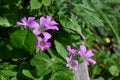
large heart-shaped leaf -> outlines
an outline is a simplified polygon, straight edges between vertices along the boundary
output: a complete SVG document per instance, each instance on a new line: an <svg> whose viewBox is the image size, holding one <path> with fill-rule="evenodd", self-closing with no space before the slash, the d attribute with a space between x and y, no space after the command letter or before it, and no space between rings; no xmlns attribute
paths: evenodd
<svg viewBox="0 0 120 80"><path fill-rule="evenodd" d="M15 31L14 33L12 33L10 37L10 41L14 47L18 48L22 48L22 47L26 49L28 51L32 52L33 51L35 46L34 45L36 41L36 36L29 30L19 30Z"/></svg>

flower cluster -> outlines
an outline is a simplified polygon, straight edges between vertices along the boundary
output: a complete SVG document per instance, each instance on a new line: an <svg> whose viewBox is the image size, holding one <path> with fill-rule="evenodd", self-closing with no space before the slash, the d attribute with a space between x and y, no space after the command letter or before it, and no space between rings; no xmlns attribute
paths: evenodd
<svg viewBox="0 0 120 80"><path fill-rule="evenodd" d="M51 43L47 41L52 37L50 33L47 32L47 30L59 30L58 26L57 28L58 23L56 21L52 20L52 17L50 16L46 16L48 17L40 17L40 22L38 23L35 18L36 17L28 17L28 19L25 17L22 18L21 22L17 22L17 25L22 26L24 26L24 28L33 28L34 29L33 32L36 36L37 37L37 41L35 45L43 51L44 51L51 46Z"/></svg>
<svg viewBox="0 0 120 80"><path fill-rule="evenodd" d="M91 49L90 50L86 50L86 46L82 45L80 45L80 50L72 49L71 46L69 46L68 44L67 49L69 52L70 56L68 57L66 57L66 63L67 61L66 67L69 67L71 71L72 70L77 71L78 65L79 63L76 57L78 56L81 57L84 62L85 62L88 66L90 62L91 63L96 64L96 61L91 58L93 55L94 57L94 55Z"/></svg>

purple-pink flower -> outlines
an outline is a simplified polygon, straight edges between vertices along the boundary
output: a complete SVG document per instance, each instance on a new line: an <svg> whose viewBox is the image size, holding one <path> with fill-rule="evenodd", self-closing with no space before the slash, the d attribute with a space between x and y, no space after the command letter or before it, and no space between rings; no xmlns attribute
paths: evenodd
<svg viewBox="0 0 120 80"><path fill-rule="evenodd" d="M45 17L41 17L40 20L40 24L45 27L45 30L51 30L49 29L55 30L59 30L58 26L55 26L59 24L55 21L51 19L53 18L51 16L47 16L45 19Z"/></svg>
<svg viewBox="0 0 120 80"><path fill-rule="evenodd" d="M50 29L55 30L59 30L57 26L59 24L53 20L52 21L52 17L50 16L46 16L48 17L40 17L40 22L38 23L35 19L35 17L27 17L29 18L24 17L20 20L22 21L17 22L17 25L22 26L24 26L24 28L33 28L34 29L33 32L36 36L37 37L37 41L35 45L41 49L43 51L44 51L52 45L50 44L52 43L48 42L48 38L49 39L52 37L50 33L49 33L46 31Z"/></svg>
<svg viewBox="0 0 120 80"><path fill-rule="evenodd" d="M40 51L44 51L52 45L50 44L52 43L48 42L48 39L39 37L37 37L37 41L35 45L39 48L42 50Z"/></svg>
<svg viewBox="0 0 120 80"><path fill-rule="evenodd" d="M35 21L35 17L28 17L28 19L25 17L23 17L21 21L22 22L17 22L17 25L22 26L24 26L24 28L32 28L36 27L37 22Z"/></svg>
<svg viewBox="0 0 120 80"><path fill-rule="evenodd" d="M70 45L68 45L67 48L68 52L69 50L70 57L66 57L66 61L67 61L66 67L67 67L71 68L69 69L72 70L76 71L78 67L78 61L76 60L75 59L77 51L76 49L72 49Z"/></svg>
<svg viewBox="0 0 120 80"><path fill-rule="evenodd" d="M69 50L70 55L74 55L78 52L77 51L76 49L72 49L70 45L68 45L67 48L68 52Z"/></svg>
<svg viewBox="0 0 120 80"><path fill-rule="evenodd" d="M69 67L70 71L71 70L77 71L78 65L78 61L76 60L74 60L74 56L71 55L70 57L66 57L66 61L67 61L66 67Z"/></svg>
<svg viewBox="0 0 120 80"><path fill-rule="evenodd" d="M40 19L40 24L37 23L35 29L34 27L33 33L38 36L38 35L43 34L43 35L46 39L50 39L51 37L51 33L50 35L47 31L46 33L45 27L41 22L41 17ZM44 24L45 24L45 23L44 22Z"/></svg>
<svg viewBox="0 0 120 80"><path fill-rule="evenodd" d="M84 45L80 45L80 51L78 51L79 56L80 55L87 65L89 65L90 62L94 64L96 64L96 61L91 58L91 57L95 55L93 54L92 50L89 50L87 51L85 46Z"/></svg>

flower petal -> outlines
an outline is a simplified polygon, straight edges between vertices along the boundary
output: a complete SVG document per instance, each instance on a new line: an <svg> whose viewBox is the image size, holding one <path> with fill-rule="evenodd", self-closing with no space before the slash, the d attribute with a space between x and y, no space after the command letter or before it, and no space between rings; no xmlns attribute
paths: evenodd
<svg viewBox="0 0 120 80"><path fill-rule="evenodd" d="M81 57L82 56L86 53L81 52L83 51L78 51L78 53Z"/></svg>
<svg viewBox="0 0 120 80"><path fill-rule="evenodd" d="M74 59L76 55L71 55L70 58L70 60L74 60Z"/></svg>
<svg viewBox="0 0 120 80"><path fill-rule="evenodd" d="M37 43L36 41L35 46L40 47L40 43L42 40L42 38L41 37L37 37Z"/></svg>
<svg viewBox="0 0 120 80"><path fill-rule="evenodd" d="M60 29L56 26L51 26L53 30L58 30Z"/></svg>
<svg viewBox="0 0 120 80"><path fill-rule="evenodd" d="M24 25L27 25L27 18L25 17L23 17L21 21L22 21Z"/></svg>
<svg viewBox="0 0 120 80"><path fill-rule="evenodd" d="M46 50L46 46L40 46L41 51L45 51Z"/></svg>
<svg viewBox="0 0 120 80"><path fill-rule="evenodd" d="M75 54L77 53L77 50L76 49L72 49L71 52Z"/></svg>
<svg viewBox="0 0 120 80"><path fill-rule="evenodd" d="M28 22L34 21L35 19L35 17L28 17Z"/></svg>
<svg viewBox="0 0 120 80"><path fill-rule="evenodd" d="M41 37L37 37L37 39L40 43L42 40L42 38Z"/></svg>
<svg viewBox="0 0 120 80"><path fill-rule="evenodd" d="M17 25L22 26L20 25L25 25L23 23L19 22L17 22Z"/></svg>
<svg viewBox="0 0 120 80"><path fill-rule="evenodd" d="M52 25L57 25L58 23L53 20L49 23Z"/></svg>
<svg viewBox="0 0 120 80"><path fill-rule="evenodd" d="M67 66L65 67L70 67L68 68L72 69L72 67L69 63L65 65Z"/></svg>
<svg viewBox="0 0 120 80"><path fill-rule="evenodd" d="M50 30L50 29L54 30L58 30L60 29L56 26L52 26L47 24L45 24L46 28L46 30Z"/></svg>
<svg viewBox="0 0 120 80"><path fill-rule="evenodd" d="M78 61L76 60L74 60L74 67L73 65L74 71L76 71L78 70Z"/></svg>
<svg viewBox="0 0 120 80"><path fill-rule="evenodd" d="M48 32L44 32L42 33L46 39L50 39L51 38L51 34L48 33Z"/></svg>
<svg viewBox="0 0 120 80"><path fill-rule="evenodd" d="M35 21L31 21L28 26L31 28L39 28L39 24Z"/></svg>
<svg viewBox="0 0 120 80"><path fill-rule="evenodd" d="M49 42L48 43L47 41L46 46L48 49L51 45L51 43Z"/></svg>
<svg viewBox="0 0 120 80"><path fill-rule="evenodd" d="M33 31L33 32L35 35L39 35L41 32L40 33L39 29L35 28Z"/></svg>
<svg viewBox="0 0 120 80"><path fill-rule="evenodd" d="M69 44L67 47L68 52L69 51L71 51L71 46Z"/></svg>
<svg viewBox="0 0 120 80"><path fill-rule="evenodd" d="M91 57L95 55L93 53L92 50L89 50L85 55L85 57Z"/></svg>
<svg viewBox="0 0 120 80"><path fill-rule="evenodd" d="M46 20L44 17L40 17L40 26L45 26Z"/></svg>
<svg viewBox="0 0 120 80"><path fill-rule="evenodd" d="M52 19L52 17L51 16L47 16L47 21L49 24Z"/></svg>
<svg viewBox="0 0 120 80"><path fill-rule="evenodd" d="M74 55L78 52L77 51L76 49L71 49L71 46L69 45L68 44L67 49L72 55Z"/></svg>
<svg viewBox="0 0 120 80"><path fill-rule="evenodd" d="M90 58L86 60L88 60L88 61L94 64L96 64L96 61L93 59Z"/></svg>
<svg viewBox="0 0 120 80"><path fill-rule="evenodd" d="M89 65L89 62L87 60L83 61L87 64L85 65Z"/></svg>
<svg viewBox="0 0 120 80"><path fill-rule="evenodd" d="M81 52L86 53L86 46L82 45L80 47Z"/></svg>
<svg viewBox="0 0 120 80"><path fill-rule="evenodd" d="M69 63L71 60L69 57L66 57L66 61Z"/></svg>

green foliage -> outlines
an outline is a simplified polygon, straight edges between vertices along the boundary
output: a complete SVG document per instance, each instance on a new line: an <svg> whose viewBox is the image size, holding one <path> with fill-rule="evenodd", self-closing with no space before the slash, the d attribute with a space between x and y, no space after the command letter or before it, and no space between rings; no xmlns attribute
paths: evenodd
<svg viewBox="0 0 120 80"><path fill-rule="evenodd" d="M87 68L89 68L89 73L91 80L119 80L120 78L120 31L119 27L120 23L120 0L0 0L0 80L73 80L74 72L70 71L67 67L66 69L66 64L65 59L68 54L66 47L67 45L71 45L77 49L79 49L79 45L82 44L86 45L88 48L93 49L95 55L93 58L96 60L97 64L95 65L91 65ZM35 47L36 39L36 35L33 34L33 29L24 29L23 26L17 27L16 22L21 20L21 18L25 16L27 17L31 16L35 16L38 21L41 16L48 16L48 15L52 16L54 20L58 22L59 31L55 31L49 30L50 34L52 35L52 39L48 40L52 43L52 47L48 48L46 51L42 52L37 48Z"/></svg>
<svg viewBox="0 0 120 80"><path fill-rule="evenodd" d="M30 0L30 3L31 9L40 9L42 7L41 0Z"/></svg>
<svg viewBox="0 0 120 80"><path fill-rule="evenodd" d="M117 66L112 65L109 69L109 72L114 76L118 76L119 74L119 68L118 70Z"/></svg>
<svg viewBox="0 0 120 80"><path fill-rule="evenodd" d="M31 52L33 52L35 47L34 48L35 41L36 43L36 38L34 34L29 30L19 30L15 31L15 32L11 34L10 39L11 42L14 47L18 48L22 48L23 47L27 50Z"/></svg>
<svg viewBox="0 0 120 80"><path fill-rule="evenodd" d="M56 47L57 52L63 57L61 58L64 58L65 59L67 55L68 54L66 50L63 46L62 44L55 40L54 42Z"/></svg>
<svg viewBox="0 0 120 80"><path fill-rule="evenodd" d="M31 64L31 65L36 67L36 69L37 75L42 76L43 76L51 72L52 66L51 60L50 59L48 55L43 52L39 53L37 53L34 57L33 59L32 57Z"/></svg>
<svg viewBox="0 0 120 80"><path fill-rule="evenodd" d="M29 70L23 70L22 73L29 78L30 78L34 80L36 79L34 78Z"/></svg>
<svg viewBox="0 0 120 80"><path fill-rule="evenodd" d="M50 6L51 2L51 0L42 0L43 5L48 6Z"/></svg>
<svg viewBox="0 0 120 80"><path fill-rule="evenodd" d="M11 26L7 19L5 18L0 17L0 25L4 27L10 27Z"/></svg>

